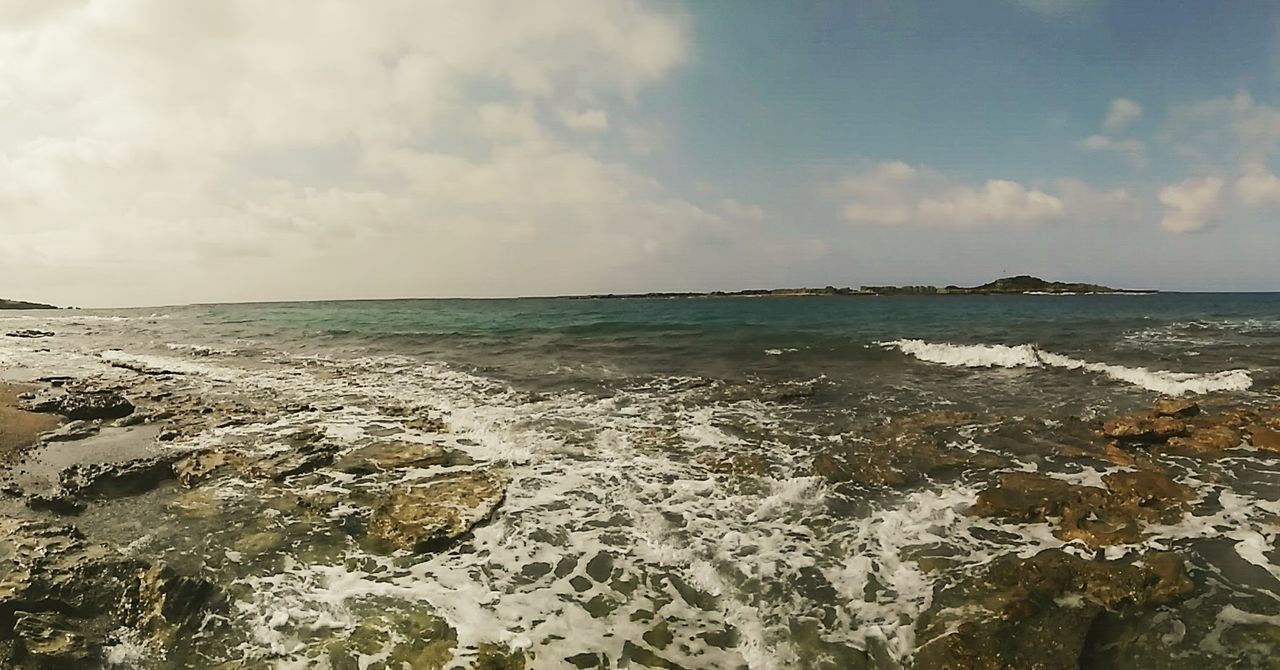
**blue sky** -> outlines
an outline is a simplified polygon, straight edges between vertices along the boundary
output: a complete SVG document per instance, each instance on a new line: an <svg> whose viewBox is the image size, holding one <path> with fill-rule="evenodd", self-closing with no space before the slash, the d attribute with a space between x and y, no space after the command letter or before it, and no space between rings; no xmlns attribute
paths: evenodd
<svg viewBox="0 0 1280 670"><path fill-rule="evenodd" d="M1280 290L1273 249L1280 248L1280 99L1280 3L1032 0L810 2L589 0L505 1L190 0L21 0L0 6L0 295L84 306L245 300L510 295L896 283L980 283L1004 273L1180 290Z"/></svg>

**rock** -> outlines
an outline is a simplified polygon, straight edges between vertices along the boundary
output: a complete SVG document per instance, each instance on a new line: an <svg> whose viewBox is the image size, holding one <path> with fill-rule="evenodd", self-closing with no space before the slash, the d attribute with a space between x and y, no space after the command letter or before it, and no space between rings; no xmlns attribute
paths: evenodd
<svg viewBox="0 0 1280 670"><path fill-rule="evenodd" d="M308 473L332 463L337 447L307 441L296 448L259 459L248 466L247 471L253 476L266 478L279 482L295 475Z"/></svg>
<svg viewBox="0 0 1280 670"><path fill-rule="evenodd" d="M1239 431L1226 425L1195 427L1186 437L1173 437L1168 442L1168 446L1172 448L1202 454L1211 454L1238 447L1241 443L1241 436Z"/></svg>
<svg viewBox="0 0 1280 670"><path fill-rule="evenodd" d="M243 457L236 453L224 450L203 450L183 457L175 461L171 466L175 477L183 486L191 487L219 471L227 471L243 462Z"/></svg>
<svg viewBox="0 0 1280 670"><path fill-rule="evenodd" d="M1195 402L1190 400L1178 398L1162 398L1154 405L1154 412L1157 416L1186 418L1200 413L1200 406Z"/></svg>
<svg viewBox="0 0 1280 670"><path fill-rule="evenodd" d="M1250 443L1254 448L1263 451L1275 453L1280 453L1280 431L1274 430L1265 426L1256 424L1249 427Z"/></svg>
<svg viewBox="0 0 1280 670"><path fill-rule="evenodd" d="M49 494L47 495L33 495L27 498L25 502L26 506L32 510L47 511L64 515L76 515L81 513L88 507L85 503L64 494Z"/></svg>
<svg viewBox="0 0 1280 670"><path fill-rule="evenodd" d="M1123 442L1159 443L1186 433L1187 427L1183 420L1168 416L1130 416L1110 420L1104 423L1103 436Z"/></svg>
<svg viewBox="0 0 1280 670"><path fill-rule="evenodd" d="M355 474L369 474L383 470L390 470L448 465L470 465L473 461L463 453L446 449L438 445L399 441L376 443L356 450L338 459L333 466L335 470Z"/></svg>
<svg viewBox="0 0 1280 670"><path fill-rule="evenodd" d="M917 623L918 639L923 642L915 654L914 667L979 669L1032 668L1047 670L1073 670L1082 667L1082 658L1090 655L1090 632L1101 616L1127 616L1184 598L1193 588L1180 558L1169 554L1150 554L1134 562L1085 560L1052 548L1025 560L1009 554L996 560L978 578L946 588L935 594L933 606Z"/></svg>
<svg viewBox="0 0 1280 670"><path fill-rule="evenodd" d="M138 573L136 581L126 598L131 606L127 616L131 627L148 634L154 639L171 642L177 638L189 636L199 629L207 613L221 608L225 603L225 596L210 582L200 578L181 575L168 567L162 565L152 567Z"/></svg>
<svg viewBox="0 0 1280 670"><path fill-rule="evenodd" d="M6 336L16 338L26 338L30 339L51 337L55 335L55 332L35 329L23 329L6 333Z"/></svg>
<svg viewBox="0 0 1280 670"><path fill-rule="evenodd" d="M83 439L97 434L101 428L96 422L83 420L70 422L53 431L41 435L41 439L46 442L71 441Z"/></svg>
<svg viewBox="0 0 1280 670"><path fill-rule="evenodd" d="M416 552L427 551L444 546L468 533L475 526L491 517L504 496L506 482L504 477L494 472L479 470L455 475L423 485L398 485L392 488L386 501L374 510L368 525L369 534L397 548Z"/></svg>
<svg viewBox="0 0 1280 670"><path fill-rule="evenodd" d="M44 392L29 400L20 401L20 407L28 411L59 414L73 420L114 419L126 416L134 411L135 407L126 397L111 391L71 391L64 393L56 393Z"/></svg>
<svg viewBox="0 0 1280 670"><path fill-rule="evenodd" d="M83 667L91 665L97 651L91 643L73 629L64 616L55 612L37 612L15 611L12 636L17 640L21 655L27 667Z"/></svg>
<svg viewBox="0 0 1280 670"><path fill-rule="evenodd" d="M62 471L58 477L62 492L79 496L111 497L135 495L149 491L173 476L173 462L182 457L185 452L174 449L174 453L163 453L148 457L119 462L75 464Z"/></svg>
<svg viewBox="0 0 1280 670"><path fill-rule="evenodd" d="M1102 477L1107 489L1077 485L1036 473L1018 472L1001 475L997 486L981 491L969 513L979 516L997 517L1021 523L1055 523L1054 535L1066 541L1079 541L1091 548L1141 541L1143 526L1154 523L1174 523L1186 512L1186 503L1195 496L1192 492L1162 473L1151 471L1111 473Z"/></svg>

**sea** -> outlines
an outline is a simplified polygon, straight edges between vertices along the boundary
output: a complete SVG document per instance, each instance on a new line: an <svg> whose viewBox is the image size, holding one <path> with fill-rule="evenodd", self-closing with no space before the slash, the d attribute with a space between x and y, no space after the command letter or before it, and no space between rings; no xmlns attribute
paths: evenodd
<svg viewBox="0 0 1280 670"><path fill-rule="evenodd" d="M1280 293L1159 293L1145 294L340 301L180 306L122 310L0 312L0 332L30 328L54 332L41 339L0 338L0 371L127 378L141 366L213 401L231 398L289 408L256 423L218 427L172 442L173 449L233 444L244 450L284 450L283 435L307 425L342 446L392 439L441 443L503 471L510 485L494 517L455 545L415 556L366 552L351 529L367 511L343 503L344 479L322 484L339 502L303 524L291 511L264 512L259 484L231 479L211 485L214 512L192 514L191 493L172 483L138 496L96 503L73 521L90 537L207 577L226 590L232 604L187 664L156 660L143 641L122 639L109 655L116 667L397 668L406 648L440 639L438 667L469 667L489 648L518 653L528 667L911 668L924 617L941 589L966 582L1002 555L1029 557L1050 547L1093 558L1095 551L1056 538L1046 524L1006 522L965 513L1002 472L1036 471L1078 483L1095 483L1116 465L1063 458L1047 445L1055 425L1141 411L1165 395L1264 406L1280 401ZM1163 607L1143 623L1158 634L1169 667L1271 667L1280 637L1280 458L1244 447L1212 460L1168 456L1169 465L1198 496L1193 513L1177 524L1150 527L1140 543L1106 548L1106 559L1163 549L1184 555L1196 592L1192 599ZM942 443L954 467L914 468L911 453L891 453L887 476L833 478L815 464L833 450L889 454L894 427L941 413L967 416ZM429 414L448 429L424 434L404 418Z"/></svg>

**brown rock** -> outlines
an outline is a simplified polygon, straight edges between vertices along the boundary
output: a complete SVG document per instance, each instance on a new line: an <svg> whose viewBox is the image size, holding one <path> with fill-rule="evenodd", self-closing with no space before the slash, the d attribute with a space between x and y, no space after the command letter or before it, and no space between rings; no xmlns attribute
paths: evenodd
<svg viewBox="0 0 1280 670"><path fill-rule="evenodd" d="M1103 433L1106 437L1124 442L1133 442L1156 443L1163 442L1173 437L1185 434L1187 427L1185 422L1177 418L1166 416L1131 416L1108 420L1103 427Z"/></svg>
<svg viewBox="0 0 1280 670"><path fill-rule="evenodd" d="M1168 445L1173 448L1204 454L1211 454L1240 446L1241 438L1239 431L1227 425L1218 425L1192 429L1191 433L1184 437L1176 437L1169 440Z"/></svg>
<svg viewBox="0 0 1280 670"><path fill-rule="evenodd" d="M1149 554L1134 562L1085 560L1057 550L1046 550L1027 560L1010 555L994 560L985 573L970 581L947 587L936 594L932 608L917 622L918 638L923 642L915 655L914 664L917 668L1074 670L1084 666L1081 659L1092 654L1090 632L1103 614L1125 616L1180 599L1192 590L1180 557L1168 554Z"/></svg>
<svg viewBox="0 0 1280 670"><path fill-rule="evenodd" d="M1250 442L1253 447L1258 450L1276 453L1280 453L1280 432L1271 428L1261 425L1256 424L1249 427Z"/></svg>
<svg viewBox="0 0 1280 670"><path fill-rule="evenodd" d="M230 469L243 461L242 457L236 453L224 450L207 450L191 454L175 462L172 467L176 479L184 486L191 487L218 471Z"/></svg>
<svg viewBox="0 0 1280 670"><path fill-rule="evenodd" d="M1200 408L1197 402L1189 400L1177 398L1162 398L1154 405L1154 412L1157 416L1176 417L1188 417L1196 415L1200 412Z"/></svg>
<svg viewBox="0 0 1280 670"><path fill-rule="evenodd" d="M373 512L368 527L370 535L398 548L416 552L426 551L446 545L468 533L473 527L491 517L505 495L505 478L491 471L470 471L422 485L400 485L393 487L386 501Z"/></svg>

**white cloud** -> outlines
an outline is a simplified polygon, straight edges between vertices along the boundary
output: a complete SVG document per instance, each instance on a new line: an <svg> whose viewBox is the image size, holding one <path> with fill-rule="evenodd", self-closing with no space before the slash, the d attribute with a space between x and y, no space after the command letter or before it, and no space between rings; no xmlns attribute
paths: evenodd
<svg viewBox="0 0 1280 670"><path fill-rule="evenodd" d="M1275 205L1280 205L1280 178L1273 174L1262 164L1254 163L1246 166L1237 180L1235 186L1237 196L1244 205L1252 207Z"/></svg>
<svg viewBox="0 0 1280 670"><path fill-rule="evenodd" d="M886 162L842 179L836 189L844 201L843 216L846 222L860 225L922 226L963 229L1003 225L1031 225L1063 218L1066 208L1061 198L1008 180L990 180L979 186L970 186L956 183L941 173L925 168L914 167L901 162Z"/></svg>
<svg viewBox="0 0 1280 670"><path fill-rule="evenodd" d="M1177 233L1185 233L1201 230L1211 222L1216 214L1224 181L1218 177L1200 177L1165 186L1159 191L1159 200L1165 208L1161 224L1166 231Z"/></svg>
<svg viewBox="0 0 1280 670"><path fill-rule="evenodd" d="M1114 152L1123 156L1136 167L1145 167L1147 163L1145 142L1135 139L1116 139L1103 135L1092 135L1081 141L1080 146L1088 150Z"/></svg>
<svg viewBox="0 0 1280 670"><path fill-rule="evenodd" d="M334 0L189 0L110 0L82 3L4 3L0 40L0 259L0 285L38 284L42 299L97 303L381 295L490 294L588 289L656 255L679 253L700 238L722 234L722 215L681 199L638 170L600 153L597 138L630 127L636 99L688 59L690 22L683 14L629 1L564 0L553 4L391 0L370 5ZM619 131L619 144L635 140Z"/></svg>
<svg viewBox="0 0 1280 670"><path fill-rule="evenodd" d="M720 208L729 220L761 221L766 217L766 213L764 209L757 205L746 203L730 198L726 198L721 201Z"/></svg>
<svg viewBox="0 0 1280 670"><path fill-rule="evenodd" d="M1104 129L1109 133L1114 135L1122 132L1132 123L1141 118L1142 114L1142 107L1135 101L1125 98L1115 98L1110 103L1103 124Z"/></svg>
<svg viewBox="0 0 1280 670"><path fill-rule="evenodd" d="M1127 188L1116 188L1105 190L1098 189L1078 179L1065 178L1057 181L1055 190L1066 206L1066 219L1074 224L1119 225L1134 224L1142 221L1144 209L1141 200Z"/></svg>
<svg viewBox="0 0 1280 670"><path fill-rule="evenodd" d="M560 110L560 117L565 126L573 130L581 132L602 132L609 128L608 114L604 110L595 108L580 110L564 109Z"/></svg>

